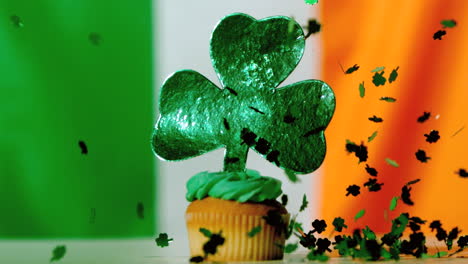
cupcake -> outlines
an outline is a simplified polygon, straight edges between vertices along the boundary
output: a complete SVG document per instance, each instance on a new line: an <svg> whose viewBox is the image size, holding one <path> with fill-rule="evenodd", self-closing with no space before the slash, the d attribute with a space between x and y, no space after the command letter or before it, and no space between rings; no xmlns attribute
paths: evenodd
<svg viewBox="0 0 468 264"><path fill-rule="evenodd" d="M223 171L214 173L202 172L192 177L187 184L187 199L192 202L187 209L186 216L191 254L198 260L206 259L222 261L231 260L269 260L282 258L286 229L289 217L286 209L274 200L281 194L281 181L272 178L261 176L256 172L245 169L249 148L277 166L293 173L305 174L316 170L323 161L326 150L324 132L334 112L335 98L332 89L320 80L306 80L283 87L276 88L294 69L304 53L305 39L301 26L291 18L279 16L257 20L245 14L236 13L227 16L220 21L213 32L210 45L211 60L222 85L222 89L194 70L183 70L176 72L165 80L160 90L159 103L160 115L155 127L152 139L152 146L156 155L164 160L179 161L190 158L221 148L225 148Z"/></svg>
<svg viewBox="0 0 468 264"><path fill-rule="evenodd" d="M186 211L186 219L189 238L190 252L192 256L205 256L204 245L209 239L199 230L203 229L221 233L225 240L223 244L218 247L215 254L206 256L206 260L219 261L241 261L282 259L287 225L289 219L289 215L284 207L275 200L281 193L281 182L273 178L260 176L258 172L247 170L247 172L222 172L214 173L202 172L192 177L187 184L187 200L192 201ZM268 223L268 216L273 214L281 216L279 223ZM257 230L256 234L252 230Z"/></svg>

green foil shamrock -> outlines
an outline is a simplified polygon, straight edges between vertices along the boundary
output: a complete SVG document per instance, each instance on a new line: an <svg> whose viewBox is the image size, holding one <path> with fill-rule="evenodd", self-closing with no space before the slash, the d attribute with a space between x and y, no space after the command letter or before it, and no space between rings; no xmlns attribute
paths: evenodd
<svg viewBox="0 0 468 264"><path fill-rule="evenodd" d="M182 160L197 156L219 148L225 147L224 171L244 171L249 147L271 162L282 168L298 173L309 173L317 169L323 161L326 151L324 130L330 121L335 108L335 98L332 89L325 83L319 80L306 80L283 87L276 88L292 72L299 62L304 52L305 40L301 26L291 18L281 16L269 17L258 21L245 14L236 13L227 16L220 21L213 32L210 45L211 60L223 87L219 88L205 77L192 70L183 70L175 72L162 84L159 104L160 116L153 133L152 144L154 152L161 158L167 160Z"/></svg>

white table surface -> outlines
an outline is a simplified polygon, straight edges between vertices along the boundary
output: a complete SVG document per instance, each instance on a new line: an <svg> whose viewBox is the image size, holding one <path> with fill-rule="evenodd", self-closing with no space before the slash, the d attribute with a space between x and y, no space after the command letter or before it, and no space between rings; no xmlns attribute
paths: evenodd
<svg viewBox="0 0 468 264"><path fill-rule="evenodd" d="M58 245L65 245L67 250L65 256L60 261L52 263L65 264L167 264L178 264L180 263L189 264L189 257L187 252L177 252L178 248L172 245L165 248L160 248L155 245L154 239L137 239L133 240L22 240L0 240L0 264L24 264L49 263L52 254L52 250ZM411 257L400 260L399 264L445 263L450 264L468 264L468 250L459 256L465 256L465 258L461 258L417 259ZM309 261L303 260L307 252L302 252L290 255L286 255L284 260L280 261L256 262L257 263L288 263L292 264L299 263L322 263L315 261ZM330 258L327 264L340 264L363 263L363 261L355 260L348 258ZM371 263L398 263L394 261L370 262ZM253 263L251 262L228 262L231 263Z"/></svg>

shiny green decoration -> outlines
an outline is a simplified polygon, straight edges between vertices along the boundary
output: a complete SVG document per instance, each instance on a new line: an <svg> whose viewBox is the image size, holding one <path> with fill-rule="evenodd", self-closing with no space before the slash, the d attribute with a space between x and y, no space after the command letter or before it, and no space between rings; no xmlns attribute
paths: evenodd
<svg viewBox="0 0 468 264"><path fill-rule="evenodd" d="M335 108L335 98L332 89L321 80L306 80L279 88L276 87L295 69L303 54L305 43L304 34L300 25L291 18L279 16L257 20L245 14L236 13L227 16L220 21L213 32L210 45L211 60L223 88L221 89L200 74L192 70L182 70L174 73L162 84L159 104L160 116L155 127L152 140L153 151L161 158L167 160L182 160L194 157L219 148L225 147L224 171L244 171L249 147L269 161L284 169L299 173L309 173L317 169L323 161L326 150L324 130L330 121Z"/></svg>

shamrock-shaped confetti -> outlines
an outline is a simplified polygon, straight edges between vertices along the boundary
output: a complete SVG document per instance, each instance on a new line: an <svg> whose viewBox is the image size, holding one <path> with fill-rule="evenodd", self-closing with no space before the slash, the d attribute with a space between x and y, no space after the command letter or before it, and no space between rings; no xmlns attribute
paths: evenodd
<svg viewBox="0 0 468 264"><path fill-rule="evenodd" d="M442 36L446 35L446 31L444 30L438 30L435 34L434 32L433 38L434 40L439 39L437 40L442 40Z"/></svg>
<svg viewBox="0 0 468 264"><path fill-rule="evenodd" d="M55 247L52 253L52 259L51 257L50 262L57 261L63 258L66 252L66 246L62 245L63 246L59 246Z"/></svg>
<svg viewBox="0 0 468 264"><path fill-rule="evenodd" d="M80 140L78 143L79 146L81 150L81 154L85 155L88 154L88 150L87 146L84 141Z"/></svg>
<svg viewBox="0 0 468 264"><path fill-rule="evenodd" d="M308 201L305 193L303 196L302 203L299 210L300 212L304 211L307 207L308 205Z"/></svg>
<svg viewBox="0 0 468 264"><path fill-rule="evenodd" d="M333 221L332 223L335 228L334 230L340 232L341 232L343 228L347 228L347 224L346 226L345 221L344 219L340 217L336 217Z"/></svg>
<svg viewBox="0 0 468 264"><path fill-rule="evenodd" d="M352 67L348 68L345 72L345 74L350 74L356 71L361 67L356 64L355 63Z"/></svg>
<svg viewBox="0 0 468 264"><path fill-rule="evenodd" d="M378 123L383 122L383 119L374 115L373 116L368 118L368 120L372 121L373 122Z"/></svg>
<svg viewBox="0 0 468 264"><path fill-rule="evenodd" d="M378 131L374 131L371 136L368 137L368 142L370 142L374 140L378 133Z"/></svg>
<svg viewBox="0 0 468 264"><path fill-rule="evenodd" d="M397 68L393 69L389 77L389 83L391 83L395 81L398 76L398 72L399 68L398 66Z"/></svg>
<svg viewBox="0 0 468 264"><path fill-rule="evenodd" d="M365 167L366 172L372 176L376 177L378 175L378 171L374 168L370 167L367 163L366 165L366 169Z"/></svg>
<svg viewBox="0 0 468 264"><path fill-rule="evenodd" d="M312 222L312 226L314 229L313 228L312 233L316 232L320 234L320 233L324 232L327 226L327 225L325 221L326 220L322 220L316 219Z"/></svg>
<svg viewBox="0 0 468 264"><path fill-rule="evenodd" d="M158 237L158 238L155 239L156 244L160 247L165 247L169 246L169 242L173 241L173 239L172 238L168 238L168 235L165 233L160 233Z"/></svg>
<svg viewBox="0 0 468 264"><path fill-rule="evenodd" d="M443 27L446 28L452 28L456 26L457 24L457 23L454 19L451 19L447 20L443 20L440 22Z"/></svg>
<svg viewBox="0 0 468 264"><path fill-rule="evenodd" d="M429 119L431 115L431 113L429 112L423 112L423 114L422 115L418 117L417 122L422 123L423 123Z"/></svg>
<svg viewBox="0 0 468 264"><path fill-rule="evenodd" d="M375 72L374 77L373 75L373 80L372 80L375 86L385 85L386 81L386 78L383 76L384 72L384 71L380 72Z"/></svg>
<svg viewBox="0 0 468 264"><path fill-rule="evenodd" d="M420 149L415 153L415 155L417 159L418 160L423 163L426 163L430 158L431 160L431 158L427 156L425 151Z"/></svg>
<svg viewBox="0 0 468 264"><path fill-rule="evenodd" d="M424 134L425 138L426 136L426 141L430 143L434 143L438 141L440 138L439 132L436 130L431 130L429 134Z"/></svg>
<svg viewBox="0 0 468 264"><path fill-rule="evenodd" d="M364 82L363 82L359 84L359 93L361 98L364 98L365 94L365 89Z"/></svg>
<svg viewBox="0 0 468 264"><path fill-rule="evenodd" d="M461 177L464 178L468 178L468 171L462 168L460 169L455 173L457 174Z"/></svg>
<svg viewBox="0 0 468 264"><path fill-rule="evenodd" d="M144 206L142 202L138 202L137 205L137 214L138 218L143 219L144 219Z"/></svg>
<svg viewBox="0 0 468 264"><path fill-rule="evenodd" d="M317 4L318 2L318 0L305 0L305 3L311 5Z"/></svg>
<svg viewBox="0 0 468 264"><path fill-rule="evenodd" d="M10 18L11 23L16 27L19 28L24 26L24 25L21 18L17 15L12 15Z"/></svg>
<svg viewBox="0 0 468 264"><path fill-rule="evenodd" d="M356 221L360 218L364 216L366 211L364 210L366 209L360 209L362 210L358 211L354 217L355 222Z"/></svg>
<svg viewBox="0 0 468 264"><path fill-rule="evenodd" d="M261 231L261 226L257 226L253 228L247 233L248 237L253 237Z"/></svg>
<svg viewBox="0 0 468 264"><path fill-rule="evenodd" d="M245 14L236 13L227 16L220 21L213 32L210 46L211 60L224 89L219 89L210 81L200 74L192 70L184 70L176 72L165 81L161 88L159 108L160 116L154 130L152 141L153 149L158 156L166 160L182 160L197 156L222 147L226 148L224 166L224 171L244 171L249 147L279 167L298 173L310 173L319 167L324 158L326 149L324 131L330 120L335 108L335 98L330 86L319 80L306 80L280 88L276 88L294 69L299 62L304 52L305 39L301 26L290 18L279 16L257 20Z"/></svg>
<svg viewBox="0 0 468 264"><path fill-rule="evenodd" d="M313 34L320 32L321 26L321 24L315 19L309 19L308 22L307 29L307 33L305 37L306 38L307 38Z"/></svg>
<svg viewBox="0 0 468 264"><path fill-rule="evenodd" d="M351 185L345 190L347 191L346 196L350 195L350 194L354 196L356 196L360 194L360 186L356 185Z"/></svg>

